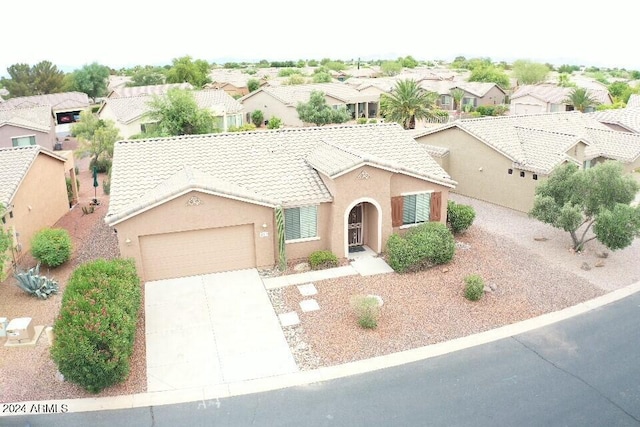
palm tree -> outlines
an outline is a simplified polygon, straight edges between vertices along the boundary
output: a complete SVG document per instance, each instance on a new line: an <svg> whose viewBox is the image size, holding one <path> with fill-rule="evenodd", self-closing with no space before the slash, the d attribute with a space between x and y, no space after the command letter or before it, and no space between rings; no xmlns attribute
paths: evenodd
<svg viewBox="0 0 640 427"><path fill-rule="evenodd" d="M454 100L455 104L455 108L458 113L461 113L462 100L464 97L465 92L464 90L459 88L454 88L456 89L451 90L451 95Z"/></svg>
<svg viewBox="0 0 640 427"><path fill-rule="evenodd" d="M416 120L437 117L432 111L437 98L437 94L422 89L415 80L409 79L397 81L395 87L391 90L390 94L386 94L382 97L380 109L383 116L388 120L396 122L400 124L406 129L415 129Z"/></svg>
<svg viewBox="0 0 640 427"><path fill-rule="evenodd" d="M588 108L596 105L598 102L595 98L591 96L587 89L581 88L576 87L569 93L567 97L563 102L568 104L573 105L574 109L583 112Z"/></svg>

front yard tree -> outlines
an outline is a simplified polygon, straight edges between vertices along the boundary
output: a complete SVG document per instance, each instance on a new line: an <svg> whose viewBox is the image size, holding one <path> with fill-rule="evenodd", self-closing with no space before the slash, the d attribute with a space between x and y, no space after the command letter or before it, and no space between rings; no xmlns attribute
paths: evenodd
<svg viewBox="0 0 640 427"><path fill-rule="evenodd" d="M177 88L168 91L164 97L156 96L149 102L150 109L146 116L153 122L157 124L153 135L146 136L170 136L212 133L218 131L214 117L209 110L199 107L192 92Z"/></svg>
<svg viewBox="0 0 640 427"><path fill-rule="evenodd" d="M179 58L172 59L172 67L168 70L166 79L167 83L181 83L188 82L196 88L201 88L206 84L212 82L209 76L210 70L210 65L207 61L198 59L194 61L190 56L186 56Z"/></svg>
<svg viewBox="0 0 640 427"><path fill-rule="evenodd" d="M95 62L90 64L85 65L81 68L73 72L72 85L72 89L76 91L86 93L94 102L97 97L105 96L107 92L108 79L110 74L109 68Z"/></svg>
<svg viewBox="0 0 640 427"><path fill-rule="evenodd" d="M416 121L419 120L435 117L433 110L437 98L437 94L422 89L416 81L411 79L397 81L390 94L386 94L381 97L381 114L388 120L396 122L402 125L404 129L415 129Z"/></svg>
<svg viewBox="0 0 640 427"><path fill-rule="evenodd" d="M568 232L572 238L574 250L581 250L587 242L596 239L611 250L623 249L631 244L634 238L640 236L640 207L630 206L640 186L631 176L625 173L621 163L614 161L607 161L589 169L580 169L574 164L566 164L558 168L548 179L537 187L533 208L529 215L543 222Z"/></svg>
<svg viewBox="0 0 640 427"><path fill-rule="evenodd" d="M305 103L298 103L296 110L299 116L300 120L306 123L312 123L318 126L334 123L344 123L350 119L350 115L346 108L341 108L335 109L327 104L324 93L320 91L312 91L309 102Z"/></svg>
<svg viewBox="0 0 640 427"><path fill-rule="evenodd" d="M80 120L72 126L71 133L78 139L79 145L77 152L80 157L91 156L91 164L96 164L100 158L112 159L113 154L114 144L120 137L119 132L113 121L99 119L96 114L89 111L82 111L80 114Z"/></svg>
<svg viewBox="0 0 640 427"><path fill-rule="evenodd" d="M544 82L550 70L547 65L526 60L518 60L513 63L513 74L520 84L530 85Z"/></svg>
<svg viewBox="0 0 640 427"><path fill-rule="evenodd" d="M574 109L578 111L583 112L588 108L597 105L597 100L593 97L591 95L587 89L585 88L576 87L570 92L564 102L568 104L573 105Z"/></svg>
<svg viewBox="0 0 640 427"><path fill-rule="evenodd" d="M507 90L511 87L509 76L501 69L492 65L487 65L474 68L471 73L468 79L469 82L485 82L494 83L501 87L502 89Z"/></svg>

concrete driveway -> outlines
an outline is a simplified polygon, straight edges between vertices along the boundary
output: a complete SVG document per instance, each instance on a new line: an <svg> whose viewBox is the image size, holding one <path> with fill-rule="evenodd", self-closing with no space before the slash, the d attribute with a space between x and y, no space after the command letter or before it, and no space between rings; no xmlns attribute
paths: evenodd
<svg viewBox="0 0 640 427"><path fill-rule="evenodd" d="M236 271L148 282L145 286L147 385L148 392L202 387L271 376L294 372L298 370L261 279L254 268Z"/></svg>

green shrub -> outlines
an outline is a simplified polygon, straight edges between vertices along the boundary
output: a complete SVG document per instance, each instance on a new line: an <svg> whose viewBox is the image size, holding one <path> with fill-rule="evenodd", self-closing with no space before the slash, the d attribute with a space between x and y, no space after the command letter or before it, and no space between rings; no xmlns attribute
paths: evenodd
<svg viewBox="0 0 640 427"><path fill-rule="evenodd" d="M376 124L377 123L377 119L375 118L370 118L368 121L368 123L372 124Z"/></svg>
<svg viewBox="0 0 640 427"><path fill-rule="evenodd" d="M267 128L270 129L279 129L282 125L282 121L280 118L273 116L275 117L271 117L268 121Z"/></svg>
<svg viewBox="0 0 640 427"><path fill-rule="evenodd" d="M472 301L477 301L483 296L484 292L484 281L481 276L476 274L472 274L465 278L465 288L464 292L466 298Z"/></svg>
<svg viewBox="0 0 640 427"><path fill-rule="evenodd" d="M361 117L356 120L357 124L366 124L368 121L368 119L363 117Z"/></svg>
<svg viewBox="0 0 640 427"><path fill-rule="evenodd" d="M308 259L311 269L315 270L329 268L338 266L338 260L335 254L330 251L322 250L320 251L315 251L309 255Z"/></svg>
<svg viewBox="0 0 640 427"><path fill-rule="evenodd" d="M454 234L457 234L466 231L473 223L476 214L474 208L468 205L458 204L450 200L449 199L447 206L447 223Z"/></svg>
<svg viewBox="0 0 640 427"><path fill-rule="evenodd" d="M403 237L397 234L392 234L389 238L386 245L387 259L390 266L396 271L401 273L408 270L419 261L410 243Z"/></svg>
<svg viewBox="0 0 640 427"><path fill-rule="evenodd" d="M94 159L96 158L92 158L89 165L89 170L92 171L94 166L97 168L97 172L100 173L107 173L110 168L111 168L112 160L107 158L100 158L97 160Z"/></svg>
<svg viewBox="0 0 640 427"><path fill-rule="evenodd" d="M73 272L64 291L60 312L54 324L55 339L51 351L51 355L59 370L67 380L76 383L92 393L96 393L127 378L130 368L129 360L133 352L136 329L141 302L140 280L137 275L133 260L114 259L110 260L99 259L82 265Z"/></svg>
<svg viewBox="0 0 640 427"><path fill-rule="evenodd" d="M233 126L228 128L228 132L245 132L254 131L256 130L256 126L252 123L248 123L239 127Z"/></svg>
<svg viewBox="0 0 640 427"><path fill-rule="evenodd" d="M36 233L31 240L31 251L34 258L43 264L50 267L56 267L69 260L72 250L72 245L71 238L67 230L60 228L46 228Z"/></svg>
<svg viewBox="0 0 640 427"><path fill-rule="evenodd" d="M430 266L447 263L452 260L455 253L455 240L446 225L439 222L426 222L416 227L412 228L406 233L405 237L409 242L413 249L420 263L425 263Z"/></svg>
<svg viewBox="0 0 640 427"><path fill-rule="evenodd" d="M251 117L252 122L256 127L260 127L262 124L264 119L264 115L261 110L256 110L252 112Z"/></svg>
<svg viewBox="0 0 640 427"><path fill-rule="evenodd" d="M377 327L379 314L379 303L376 297L359 295L352 298L351 304L355 311L357 318L358 325L367 329L373 329Z"/></svg>

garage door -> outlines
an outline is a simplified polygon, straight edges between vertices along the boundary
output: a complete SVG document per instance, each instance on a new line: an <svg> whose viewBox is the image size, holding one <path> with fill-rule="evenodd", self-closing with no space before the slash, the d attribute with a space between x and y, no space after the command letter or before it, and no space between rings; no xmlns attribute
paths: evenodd
<svg viewBox="0 0 640 427"><path fill-rule="evenodd" d="M155 280L203 274L255 267L254 228L252 224L238 226L226 227L142 236L140 242L141 256L146 280Z"/></svg>

